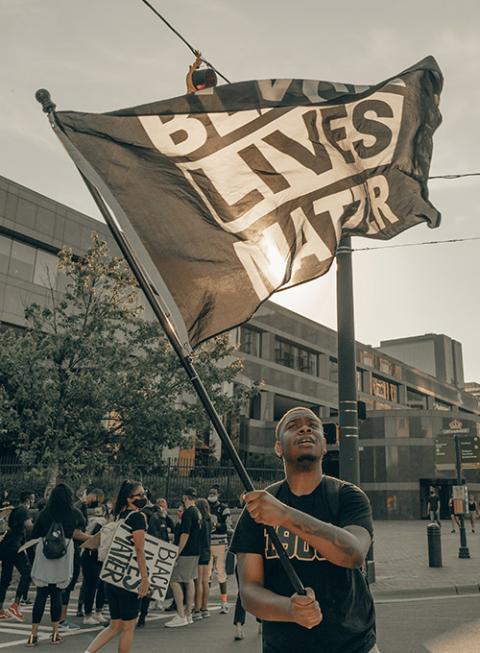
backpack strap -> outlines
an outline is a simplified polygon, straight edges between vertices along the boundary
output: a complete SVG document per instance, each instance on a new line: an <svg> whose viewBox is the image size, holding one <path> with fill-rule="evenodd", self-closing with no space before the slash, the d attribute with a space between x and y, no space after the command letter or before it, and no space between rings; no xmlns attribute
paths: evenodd
<svg viewBox="0 0 480 653"><path fill-rule="evenodd" d="M334 524L338 522L340 515L340 489L347 484L345 482L337 478L327 475L323 475L322 479L322 483L324 483L326 502Z"/></svg>
<svg viewBox="0 0 480 653"><path fill-rule="evenodd" d="M265 488L265 491L271 494L272 496L277 497L282 486L286 483L286 479L281 480L270 485Z"/></svg>

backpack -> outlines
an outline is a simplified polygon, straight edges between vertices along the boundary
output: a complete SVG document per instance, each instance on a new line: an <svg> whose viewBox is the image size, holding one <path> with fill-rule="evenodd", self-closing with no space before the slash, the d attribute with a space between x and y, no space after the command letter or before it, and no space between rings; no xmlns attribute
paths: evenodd
<svg viewBox="0 0 480 653"><path fill-rule="evenodd" d="M149 518L147 533L163 541L168 541L168 530L166 521L164 517L157 511L153 511Z"/></svg>
<svg viewBox="0 0 480 653"><path fill-rule="evenodd" d="M65 556L67 552L67 544L62 523L53 521L46 535L42 540L43 544L43 555L49 560L54 560L59 559Z"/></svg>

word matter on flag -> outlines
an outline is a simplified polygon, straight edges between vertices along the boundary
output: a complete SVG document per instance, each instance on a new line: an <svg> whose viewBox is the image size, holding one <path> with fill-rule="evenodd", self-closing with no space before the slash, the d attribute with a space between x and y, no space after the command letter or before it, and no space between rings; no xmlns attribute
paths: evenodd
<svg viewBox="0 0 480 653"><path fill-rule="evenodd" d="M342 234L388 239L421 222L437 227L441 216L428 200L427 182L432 151L432 136L441 119L438 107L443 78L435 59L429 57L396 76L372 86L292 79L282 79L244 82L219 86L172 99L103 114L60 112L56 114L62 140L82 172L100 192L163 297L174 309L177 330L183 332L191 346L248 320L262 302L276 292L324 275L332 264Z"/></svg>

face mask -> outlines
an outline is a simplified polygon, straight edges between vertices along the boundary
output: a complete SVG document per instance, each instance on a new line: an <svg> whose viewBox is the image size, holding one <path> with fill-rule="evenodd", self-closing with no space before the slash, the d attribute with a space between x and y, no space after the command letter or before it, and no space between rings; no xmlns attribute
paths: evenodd
<svg viewBox="0 0 480 653"><path fill-rule="evenodd" d="M215 496L208 496L208 501L213 504L217 503L218 499L218 497L214 495Z"/></svg>
<svg viewBox="0 0 480 653"><path fill-rule="evenodd" d="M132 501L133 505L134 505L141 510L142 509L147 505L148 501L146 497L139 497Z"/></svg>

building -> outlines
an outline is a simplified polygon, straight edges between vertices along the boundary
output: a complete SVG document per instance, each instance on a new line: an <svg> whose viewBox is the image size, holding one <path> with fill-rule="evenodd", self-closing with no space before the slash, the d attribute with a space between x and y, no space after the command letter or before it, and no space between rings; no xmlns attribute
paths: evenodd
<svg viewBox="0 0 480 653"><path fill-rule="evenodd" d="M361 484L370 496L376 518L419 517L425 512L425 498L430 485L436 485L442 494L444 511L454 477L452 470L437 470L435 464L435 437L452 423L473 434L480 433L480 410L478 396L464 389L462 353L460 344L443 335L429 335L382 342L379 350L357 342L357 382L359 399L365 403L367 415L360 428L360 450ZM308 405L327 423L337 419L337 369L336 332L271 302L265 302L247 325L233 330L231 335L245 364L244 376L260 385L244 416L231 424L242 458L251 466L269 466L275 461L272 451L275 423L284 412L295 405ZM90 232L96 231L107 239L114 253L119 253L104 224L0 176L0 328L21 328L24 324L24 308L33 302L46 303L50 282L60 294L66 280L56 268L56 253L67 244L80 256L90 246ZM338 445L332 444L325 464L326 470L334 474L338 472ZM222 452L215 434L204 434L205 445L222 460ZM480 472L473 468L466 472L471 490L480 492Z"/></svg>

